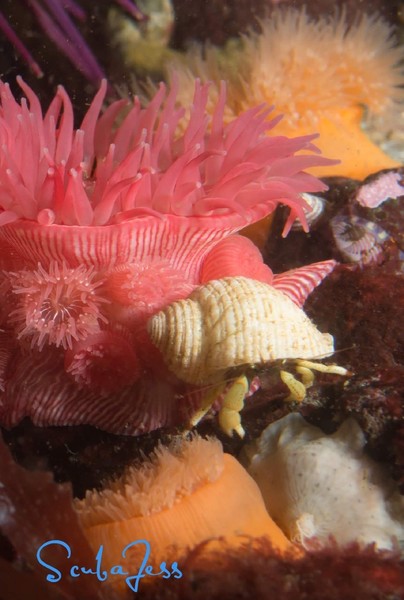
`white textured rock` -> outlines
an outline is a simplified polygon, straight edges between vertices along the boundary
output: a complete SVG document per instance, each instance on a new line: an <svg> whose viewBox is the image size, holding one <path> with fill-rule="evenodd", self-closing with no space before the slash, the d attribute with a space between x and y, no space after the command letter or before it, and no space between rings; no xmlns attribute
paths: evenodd
<svg viewBox="0 0 404 600"><path fill-rule="evenodd" d="M380 548L391 548L404 539L404 503L393 482L380 465L368 457L364 452L365 438L358 424L352 419L346 420L335 434L326 436L319 428L310 425L296 412L268 426L258 441L247 452L250 461L248 469L259 486L264 497L268 512L290 538L308 548L320 547L330 543L330 535L341 546L355 541L363 545L374 543Z"/></svg>

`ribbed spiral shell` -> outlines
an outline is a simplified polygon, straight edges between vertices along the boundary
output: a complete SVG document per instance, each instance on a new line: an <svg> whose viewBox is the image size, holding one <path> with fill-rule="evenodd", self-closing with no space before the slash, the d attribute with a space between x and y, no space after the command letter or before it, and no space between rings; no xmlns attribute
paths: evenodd
<svg viewBox="0 0 404 600"><path fill-rule="evenodd" d="M282 292L267 284L243 277L235 277L211 281L195 290L188 299L172 303L149 320L148 329L151 339L161 352L168 366L180 379L193 384L212 383L220 379L228 369L246 364L261 364L280 359L309 358L319 358L333 353L333 339L331 335L321 333L299 307Z"/></svg>

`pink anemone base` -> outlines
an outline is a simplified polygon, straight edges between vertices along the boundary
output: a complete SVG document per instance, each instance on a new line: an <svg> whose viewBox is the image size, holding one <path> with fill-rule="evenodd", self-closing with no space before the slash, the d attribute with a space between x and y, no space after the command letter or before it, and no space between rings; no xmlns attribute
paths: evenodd
<svg viewBox="0 0 404 600"><path fill-rule="evenodd" d="M74 129L72 102L61 87L44 116L36 95L20 80L25 96L19 105L6 85L0 82L0 328L0 423L9 427L28 415L37 425L62 425L88 423L113 432L134 434L185 421L195 409L201 392L188 388L169 373L147 335L146 324L151 315L173 301L187 297L196 286L214 278L242 275L252 277L286 290L293 288L292 299L299 304L333 266L308 267L305 273L274 276L251 241L235 233L271 213L280 202L291 208L285 234L297 216L305 225L303 192L318 192L326 187L303 169L331 162L319 156L310 136L292 139L267 135L277 122L267 120L270 110L258 106L224 126L225 90L223 86L212 118L207 115L208 88L196 82L194 100L187 127L177 127L185 112L176 106L176 87L167 93L163 84L145 109L136 98L133 103L115 102L99 116L107 85L103 82L79 129Z"/></svg>
<svg viewBox="0 0 404 600"><path fill-rule="evenodd" d="M77 267L83 264L95 267L100 270L110 269L118 265L146 260L153 256L168 259L173 267L180 270L192 281L198 281L199 273L204 258L217 243L231 234L243 228L253 220L258 220L267 214L268 207L257 207L253 218L248 219L237 213L218 217L182 217L164 214L159 217L143 216L133 220L114 225L93 227L53 225L44 227L33 221L17 221L0 228L0 242L8 246L9 251L0 255L0 265L7 270L22 264L33 267L40 263L45 269L54 261L60 263L64 262L71 267Z"/></svg>

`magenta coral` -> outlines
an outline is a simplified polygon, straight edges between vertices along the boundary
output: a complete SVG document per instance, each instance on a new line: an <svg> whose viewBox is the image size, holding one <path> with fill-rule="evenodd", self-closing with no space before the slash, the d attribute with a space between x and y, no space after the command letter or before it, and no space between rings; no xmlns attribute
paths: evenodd
<svg viewBox="0 0 404 600"><path fill-rule="evenodd" d="M191 408L190 393L167 372L146 334L146 319L169 303L188 296L195 286L212 277L246 275L270 282L273 275L251 243L236 236L223 243L232 234L272 212L280 202L291 208L285 233L297 217L305 224L304 205L300 193L324 190L322 182L304 172L305 168L329 162L315 153L311 135L292 139L266 135L277 121L267 122L268 109L257 106L224 126L225 87L210 118L207 114L208 86L197 83L186 129L178 127L186 109L177 107L175 85L168 93L163 83L145 109L136 97L133 102L116 101L100 116L107 85L103 82L79 128L75 130L72 103L61 86L44 116L35 93L19 79L26 97L18 104L7 85L0 82L0 265L3 269L1 325L11 337L13 350L0 348L4 386L0 421L9 426L27 415L40 424L90 423L113 431L138 432L181 421Z"/></svg>

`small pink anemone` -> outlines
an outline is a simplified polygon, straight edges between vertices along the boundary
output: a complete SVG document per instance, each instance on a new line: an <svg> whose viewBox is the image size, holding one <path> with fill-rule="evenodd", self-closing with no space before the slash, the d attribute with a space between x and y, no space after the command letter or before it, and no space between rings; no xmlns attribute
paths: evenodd
<svg viewBox="0 0 404 600"><path fill-rule="evenodd" d="M75 342L70 350L65 354L65 369L67 373L71 374L76 382L84 387L89 387L102 394L118 391L134 383L140 377L140 367L138 359L131 344L125 337L114 332L102 331L93 335L88 336L84 341Z"/></svg>
<svg viewBox="0 0 404 600"><path fill-rule="evenodd" d="M25 97L18 104L7 85L0 82L0 266L3 270L1 325L13 341L15 368L6 370L0 409L0 422L8 426L29 415L38 424L90 423L115 432L135 433L182 421L193 410L191 394L167 372L146 334L146 319L170 302L187 297L196 285L213 277L246 275L270 282L273 275L251 243L239 236L213 250L230 235L270 214L280 202L291 208L284 234L297 217L305 224L303 192L318 192L326 187L303 169L330 163L316 153L312 135L294 138L267 135L279 119L267 120L270 108L254 107L224 126L223 119L226 97L224 84L210 117L207 112L208 86L197 83L186 129L178 127L186 109L177 107L175 83L168 93L163 83L145 109L138 100L113 102L100 117L107 85L103 82L79 128L75 130L72 103L61 86L44 116L36 94L19 78Z"/></svg>
<svg viewBox="0 0 404 600"><path fill-rule="evenodd" d="M157 257L157 258L117 266L106 274L102 290L111 301L107 309L107 314L109 313L112 320L124 321L134 326L145 321L148 317L157 312L163 307L178 298L185 298L192 292L195 287L189 280L182 271L173 267L169 260Z"/></svg>
<svg viewBox="0 0 404 600"><path fill-rule="evenodd" d="M27 338L31 340L31 346L37 345L41 350L46 343L53 344L57 347L71 348L73 340L81 340L92 334L100 331L100 324L109 322L103 313L101 307L107 300L98 294L97 289L103 281L94 280L94 271L92 267L88 268L83 265L74 269L68 269L64 264L60 266L54 261L47 273L39 263L37 270L23 270L16 273L9 273L12 293L16 295L17 307L9 313L9 323L15 323L18 339Z"/></svg>

